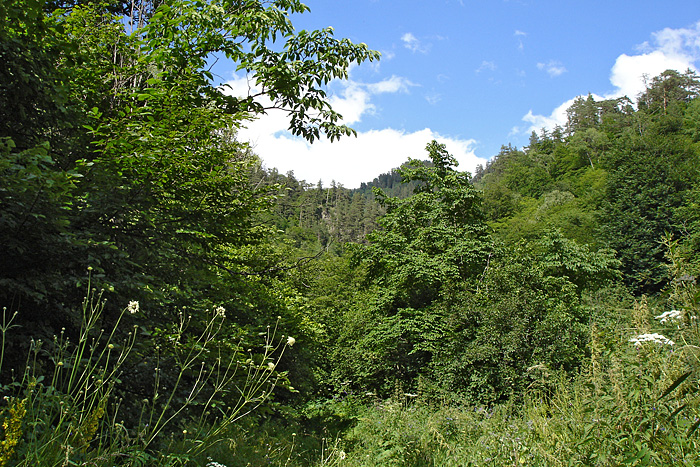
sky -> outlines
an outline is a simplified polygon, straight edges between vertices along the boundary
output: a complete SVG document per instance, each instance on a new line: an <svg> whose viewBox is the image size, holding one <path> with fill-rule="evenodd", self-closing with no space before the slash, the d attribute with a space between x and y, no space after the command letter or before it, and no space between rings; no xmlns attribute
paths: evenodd
<svg viewBox="0 0 700 467"><path fill-rule="evenodd" d="M311 144L286 132L288 124L282 112L271 111L239 131L239 139L249 141L268 169L276 167L280 173L294 172L296 178L328 186L332 181L353 189L412 158L426 159L425 146L434 139L443 144L459 162L459 170L472 172L498 153L502 145L527 146L531 132L566 124L566 110L576 97L591 94L597 99L627 96L634 100L644 88L644 81L668 69L696 71L700 63L700 4L695 0L578 1L556 0L305 0L311 11L291 18L296 30L334 27L335 38L347 38L356 43L363 42L383 55L380 61L351 67L348 81L332 81L327 89L333 108L343 114L344 122L357 130L357 137L346 137L332 143L322 139ZM249 77L224 64L215 70L222 81L229 83L231 93L243 96L249 91Z"/></svg>

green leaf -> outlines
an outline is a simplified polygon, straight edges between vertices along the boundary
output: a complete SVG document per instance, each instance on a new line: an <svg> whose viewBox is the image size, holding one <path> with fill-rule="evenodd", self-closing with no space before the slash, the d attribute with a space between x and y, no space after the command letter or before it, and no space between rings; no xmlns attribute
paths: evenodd
<svg viewBox="0 0 700 467"><path fill-rule="evenodd" d="M629 457L622 461L623 464L633 464L639 460L643 458L648 458L649 451L648 447L644 446L646 447L641 448L636 454Z"/></svg>
<svg viewBox="0 0 700 467"><path fill-rule="evenodd" d="M668 420L670 420L674 418L677 415L685 408L687 407L687 404L683 404L680 406L669 415Z"/></svg>
<svg viewBox="0 0 700 467"><path fill-rule="evenodd" d="M664 392L658 399L659 401L668 395L687 379L693 372L694 371L688 371L675 380Z"/></svg>

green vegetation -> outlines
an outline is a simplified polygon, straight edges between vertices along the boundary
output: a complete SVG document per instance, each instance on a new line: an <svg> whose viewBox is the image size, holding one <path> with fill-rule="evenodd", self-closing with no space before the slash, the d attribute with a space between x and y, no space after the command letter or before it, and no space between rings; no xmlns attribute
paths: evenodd
<svg viewBox="0 0 700 467"><path fill-rule="evenodd" d="M309 141L353 135L329 105L324 87L332 79L346 77L349 65L379 58L364 45L334 38L332 30L295 31L289 18L308 9L297 0L82 2L11 0L0 4L0 265L0 392L0 466L119 465L439 466L492 465L698 465L700 461L700 286L700 80L691 72L665 71L636 99L577 99L568 111L567 127L532 135L528 148L506 147L471 177L436 140L426 146L426 161L412 160L356 190L310 183L265 168L246 143L236 139L237 129L266 110L252 96L235 98L220 89L206 66L213 55L225 56L251 75L274 105L288 110L291 131Z"/></svg>

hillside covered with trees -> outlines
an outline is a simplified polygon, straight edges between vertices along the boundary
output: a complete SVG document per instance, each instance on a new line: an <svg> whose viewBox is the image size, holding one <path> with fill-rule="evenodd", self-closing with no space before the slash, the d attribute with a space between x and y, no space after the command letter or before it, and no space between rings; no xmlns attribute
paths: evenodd
<svg viewBox="0 0 700 467"><path fill-rule="evenodd" d="M331 106L324 87L333 79L346 78L351 65L380 59L376 51L334 36L332 29L296 32L289 18L308 9L296 0L92 2L8 0L0 5L0 298L2 308L0 466L230 466L700 465L700 287L700 79L693 71L667 71L649 80L643 94L613 100L577 99L569 109L567 126L532 134L528 147L506 146L474 174L464 172L439 140L426 144L424 160L412 160L356 189L310 182L266 167L236 131L267 110L254 96L232 97L219 87L208 66L213 53L227 57L254 78L274 107L286 109L293 134L306 139L353 137Z"/></svg>

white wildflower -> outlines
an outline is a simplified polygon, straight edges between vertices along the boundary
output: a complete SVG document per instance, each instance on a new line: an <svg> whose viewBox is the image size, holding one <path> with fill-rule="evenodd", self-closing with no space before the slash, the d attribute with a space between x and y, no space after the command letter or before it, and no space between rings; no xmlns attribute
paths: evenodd
<svg viewBox="0 0 700 467"><path fill-rule="evenodd" d="M342 450L340 450L338 455L340 460L345 460L346 458L346 453Z"/></svg>
<svg viewBox="0 0 700 467"><path fill-rule="evenodd" d="M275 364L272 362L268 362L268 369L269 371L273 371L275 368Z"/></svg>
<svg viewBox="0 0 700 467"><path fill-rule="evenodd" d="M294 345L296 341L294 337L288 336L287 341L287 345L291 347L292 346Z"/></svg>
<svg viewBox="0 0 700 467"><path fill-rule="evenodd" d="M137 301L130 301L127 307L127 310L132 314L134 314L138 312L139 310L139 302Z"/></svg>
<svg viewBox="0 0 700 467"><path fill-rule="evenodd" d="M662 335L657 333L651 334L643 334L629 340L630 343L631 341L634 345L639 346L646 342L652 342L657 344L666 345L674 345L675 343L671 340Z"/></svg>
<svg viewBox="0 0 700 467"><path fill-rule="evenodd" d="M215 310L215 315L218 317L225 318L225 308L221 306L218 306Z"/></svg>
<svg viewBox="0 0 700 467"><path fill-rule="evenodd" d="M655 319L659 319L661 324L662 323L678 321L681 319L681 311L679 310L673 310L662 313L661 315L655 317Z"/></svg>

